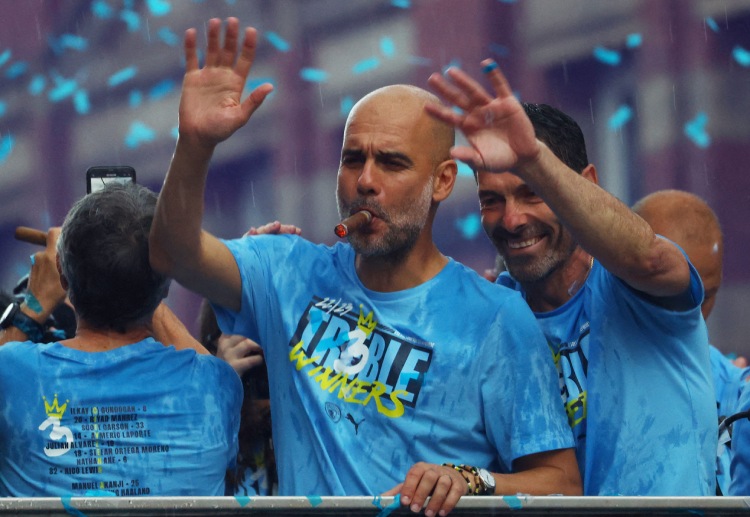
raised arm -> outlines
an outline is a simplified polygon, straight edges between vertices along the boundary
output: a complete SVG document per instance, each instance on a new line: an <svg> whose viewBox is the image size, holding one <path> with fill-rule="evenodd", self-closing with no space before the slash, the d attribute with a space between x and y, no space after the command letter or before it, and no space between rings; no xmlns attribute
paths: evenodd
<svg viewBox="0 0 750 517"><path fill-rule="evenodd" d="M153 268L174 278L183 285L216 303L234 310L240 310L240 275L231 253L217 238L202 230L205 183L209 165L215 147L244 125L273 88L268 82L255 88L245 100L241 99L246 80L254 60L257 36L255 29L245 28L242 46L238 53L239 23L235 17L227 19L223 45L221 43L221 22L218 18L209 20L205 65L199 68L196 46L196 29L186 31L184 43L186 66L179 109L179 134L176 147L159 199L150 237L150 259Z"/></svg>
<svg viewBox="0 0 750 517"><path fill-rule="evenodd" d="M432 115L460 129L466 136L469 146L454 147L451 157L464 161L474 169L494 172L512 172L518 176L552 209L583 249L598 259L604 267L636 289L657 297L669 297L685 293L690 282L687 261L676 247L657 237L646 222L613 196L598 186L595 168L590 164L581 175L568 167L535 137L534 129L523 108L514 95L506 79L492 60L481 63L496 94L493 98L481 85L459 69L450 68L445 75L433 74L428 82L444 100L463 111L458 113L449 107L429 103L425 109Z"/></svg>

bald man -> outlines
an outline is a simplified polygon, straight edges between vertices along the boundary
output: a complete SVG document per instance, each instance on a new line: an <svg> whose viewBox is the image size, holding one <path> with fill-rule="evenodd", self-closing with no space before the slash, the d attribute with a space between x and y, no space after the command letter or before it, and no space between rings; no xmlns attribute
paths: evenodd
<svg viewBox="0 0 750 517"><path fill-rule="evenodd" d="M560 399L556 375L543 335L521 296L487 282L440 252L433 241L432 228L437 207L453 190L458 167L449 155L454 130L426 115L423 105L434 96L414 86L396 85L374 91L356 103L346 122L336 193L341 218L366 210L370 221L349 233L348 242L330 247L312 244L295 235L265 236L222 241L201 230L205 179L213 149L245 124L273 87L261 84L242 102L241 94L253 60L256 32L248 27L238 56L238 20L229 18L221 49L221 21L210 20L205 67L198 68L195 29L185 36L186 70L179 113L179 138L161 194L150 242L152 266L213 302L222 331L246 336L262 344L269 373L274 442L278 467L280 495L401 495L401 502L420 512L427 497L431 496L424 515L446 514L464 494L579 494L581 490L572 437Z"/></svg>
<svg viewBox="0 0 750 517"><path fill-rule="evenodd" d="M698 272L704 285L705 296L700 309L705 320L713 309L722 280L723 236L717 216L704 200L694 194L677 190L663 190L648 195L634 205L633 210L646 220L655 232L673 241L683 249ZM738 411L738 401L745 381L750 375L750 368L739 368L714 346L710 346L711 367L716 393L717 412L720 421ZM717 462L717 489L722 494L727 494L730 482L729 470L730 458L729 451L720 446L720 452Z"/></svg>

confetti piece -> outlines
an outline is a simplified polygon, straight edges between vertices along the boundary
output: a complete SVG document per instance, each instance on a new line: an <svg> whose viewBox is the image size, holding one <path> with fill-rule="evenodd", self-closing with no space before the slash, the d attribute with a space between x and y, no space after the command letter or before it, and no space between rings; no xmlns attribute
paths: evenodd
<svg viewBox="0 0 750 517"><path fill-rule="evenodd" d="M120 13L120 19L126 23L127 28L129 32L135 32L139 30L140 26L140 17L135 11L125 10Z"/></svg>
<svg viewBox="0 0 750 517"><path fill-rule="evenodd" d="M508 3L506 4L516 3L517 0L498 0L502 3Z"/></svg>
<svg viewBox="0 0 750 517"><path fill-rule="evenodd" d="M137 75L138 70L136 66L131 66L114 73L110 76L107 82L109 87L114 87L119 85L131 79Z"/></svg>
<svg viewBox="0 0 750 517"><path fill-rule="evenodd" d="M150 100L158 100L167 96L175 89L176 85L174 81L170 79L165 79L152 87L148 94Z"/></svg>
<svg viewBox="0 0 750 517"><path fill-rule="evenodd" d="M503 496L503 500L511 509L515 510L522 509L523 505L519 497L511 495L506 495L508 496Z"/></svg>
<svg viewBox="0 0 750 517"><path fill-rule="evenodd" d="M633 114L632 110L629 106L625 105L621 105L609 119L608 122L608 126L610 130L618 130L628 122L629 122Z"/></svg>
<svg viewBox="0 0 750 517"><path fill-rule="evenodd" d="M684 127L684 133L694 144L700 148L706 148L710 145L711 139L705 129L708 119L708 118L705 112L699 112L694 119L686 123Z"/></svg>
<svg viewBox="0 0 750 517"><path fill-rule="evenodd" d="M0 117L3 117L7 112L7 103L3 101L0 101Z"/></svg>
<svg viewBox="0 0 750 517"><path fill-rule="evenodd" d="M179 127L177 126L175 126L171 129L170 134L175 140L178 138L179 134Z"/></svg>
<svg viewBox="0 0 750 517"><path fill-rule="evenodd" d="M66 48L72 49L80 51L85 51L88 47L88 39L76 35L70 34L64 34L60 36L58 41L61 48L65 49Z"/></svg>
<svg viewBox="0 0 750 517"><path fill-rule="evenodd" d="M354 101L352 96L346 96L340 100L340 112L342 116L347 117L354 105Z"/></svg>
<svg viewBox="0 0 750 517"><path fill-rule="evenodd" d="M10 135L4 135L0 140L0 164L4 163L10 155L12 151L14 143L14 138Z"/></svg>
<svg viewBox="0 0 750 517"><path fill-rule="evenodd" d="M741 66L746 67L750 66L750 52L741 46L737 45L732 49L732 54L734 58Z"/></svg>
<svg viewBox="0 0 750 517"><path fill-rule="evenodd" d="M36 96L40 95L43 91L46 86L46 79L42 74L38 74L33 77L29 83L28 90L29 94Z"/></svg>
<svg viewBox="0 0 750 517"><path fill-rule="evenodd" d="M716 21L711 17L707 17L705 20L706 23L713 32L717 33L721 30L720 29Z"/></svg>
<svg viewBox="0 0 750 517"><path fill-rule="evenodd" d="M178 45L181 41L179 37L168 27L161 27L157 32L157 37L162 41L168 45L173 47Z"/></svg>
<svg viewBox="0 0 750 517"><path fill-rule="evenodd" d="M106 19L112 18L114 14L113 9L105 1L101 0L95 0L91 5L91 9L94 16L99 18Z"/></svg>
<svg viewBox="0 0 750 517"><path fill-rule="evenodd" d="M361 61L355 64L352 68L352 72L356 75L360 74L377 69L380 65L380 60L376 57L372 57Z"/></svg>
<svg viewBox="0 0 750 517"><path fill-rule="evenodd" d="M371 503L382 511L378 513L377 517L387 517L394 511L400 508L401 504L400 499L400 494L398 494L394 497L394 501L389 505L385 507L382 504L382 496L375 496Z"/></svg>
<svg viewBox="0 0 750 517"><path fill-rule="evenodd" d="M129 93L128 99L128 103L131 108L137 107L141 105L143 100L143 95L141 91L137 90L134 90Z"/></svg>
<svg viewBox="0 0 750 517"><path fill-rule="evenodd" d="M85 514L73 506L72 506L71 502L72 496L61 496L61 502L63 507L67 513L76 517L86 517L86 514Z"/></svg>
<svg viewBox="0 0 750 517"><path fill-rule="evenodd" d="M314 82L318 83L327 81L328 77L328 73L323 70L312 68L303 68L300 72L300 77L304 80L310 82Z"/></svg>
<svg viewBox="0 0 750 517"><path fill-rule="evenodd" d="M0 56L0 66L2 66L9 61L12 55L11 49L7 49L1 53Z"/></svg>
<svg viewBox="0 0 750 517"><path fill-rule="evenodd" d="M319 496L315 495L313 496L307 496L308 499L310 503L313 507L315 507L321 504L323 499Z"/></svg>
<svg viewBox="0 0 750 517"><path fill-rule="evenodd" d="M157 17L165 16L167 14L173 9L170 2L166 0L147 0L146 4L151 14Z"/></svg>
<svg viewBox="0 0 750 517"><path fill-rule="evenodd" d="M55 85L48 95L49 100L54 103L58 102L74 94L79 89L76 81L71 79L67 79L60 77L55 77Z"/></svg>
<svg viewBox="0 0 750 517"><path fill-rule="evenodd" d="M391 4L395 7L403 9L407 9L411 7L411 1L409 0L391 0Z"/></svg>
<svg viewBox="0 0 750 517"><path fill-rule="evenodd" d="M495 61L491 61L482 67L482 72L486 74L491 72L499 68L497 63Z"/></svg>
<svg viewBox="0 0 750 517"><path fill-rule="evenodd" d="M593 53L594 58L595 58L601 62L607 64L611 66L615 66L619 65L621 61L621 57L619 52L599 46L594 48Z"/></svg>
<svg viewBox="0 0 750 517"><path fill-rule="evenodd" d="M136 121L131 124L128 135L125 138L125 145L129 148L137 148L141 143L153 141L156 136L156 132L150 127L140 121Z"/></svg>
<svg viewBox="0 0 750 517"><path fill-rule="evenodd" d="M457 175L460 176L470 177L474 178L474 173L470 166L464 162L457 161Z"/></svg>
<svg viewBox="0 0 750 517"><path fill-rule="evenodd" d="M626 47L632 49L641 46L643 39L641 33L630 33L626 38Z"/></svg>
<svg viewBox="0 0 750 517"><path fill-rule="evenodd" d="M482 229L481 223L481 219L478 213L472 213L463 218L458 218L455 222L456 227L464 238L468 240L473 240L479 235Z"/></svg>
<svg viewBox="0 0 750 517"><path fill-rule="evenodd" d="M243 508L249 504L252 500L250 497L246 496L235 496L235 498L239 504Z"/></svg>
<svg viewBox="0 0 750 517"><path fill-rule="evenodd" d="M88 94L85 90L79 90L75 92L73 97L73 101L76 112L82 115L90 113L90 104Z"/></svg>
<svg viewBox="0 0 750 517"><path fill-rule="evenodd" d="M275 32L266 32L266 38L273 47L277 50L281 52L288 52L292 46L288 42Z"/></svg>
<svg viewBox="0 0 750 517"><path fill-rule="evenodd" d="M395 44L392 38L385 36L380 39L380 45L379 43L381 53L385 56L389 58L394 57L396 52Z"/></svg>
<svg viewBox="0 0 750 517"><path fill-rule="evenodd" d="M5 77L9 79L14 79L19 77L23 75L28 69L28 63L24 61L19 61L9 66L5 73Z"/></svg>

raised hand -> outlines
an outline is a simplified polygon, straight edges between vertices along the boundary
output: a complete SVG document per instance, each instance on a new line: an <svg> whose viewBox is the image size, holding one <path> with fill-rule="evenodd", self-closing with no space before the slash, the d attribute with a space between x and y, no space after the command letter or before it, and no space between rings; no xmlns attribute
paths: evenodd
<svg viewBox="0 0 750 517"><path fill-rule="evenodd" d="M428 83L443 100L463 111L459 114L450 107L429 103L424 107L429 114L459 129L465 136L470 146L453 147L451 156L466 163L474 169L498 172L511 171L539 158L540 148L532 125L523 108L512 92L507 80L493 60L484 60L482 66L496 94L494 98L476 81L460 69L450 68L446 73L447 78L436 72L429 77Z"/></svg>
<svg viewBox="0 0 750 517"><path fill-rule="evenodd" d="M302 230L294 225L288 224L283 224L278 221L274 221L265 224L259 227L251 227L243 236L249 236L273 234L273 235L288 234L300 235Z"/></svg>
<svg viewBox="0 0 750 517"><path fill-rule="evenodd" d="M240 377L249 370L263 364L264 358L262 348L255 342L243 336L237 335L228 335L222 334L217 341L217 351L216 355L230 364Z"/></svg>
<svg viewBox="0 0 750 517"><path fill-rule="evenodd" d="M188 29L185 34L184 44L186 67L179 110L179 135L191 144L212 149L216 145L227 138L246 123L273 88L271 84L265 83L255 88L245 100L241 99L246 80L255 58L257 31L251 27L244 29L244 40L238 54L239 22L237 18L227 18L223 47L220 42L221 30L221 21L215 18L208 21L208 39L204 68L199 67L196 45L197 33L195 28Z"/></svg>

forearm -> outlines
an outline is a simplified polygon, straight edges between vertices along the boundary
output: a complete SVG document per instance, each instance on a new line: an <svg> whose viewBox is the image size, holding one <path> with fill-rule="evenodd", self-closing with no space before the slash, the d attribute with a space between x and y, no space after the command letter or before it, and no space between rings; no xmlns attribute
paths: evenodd
<svg viewBox="0 0 750 517"><path fill-rule="evenodd" d="M11 326L7 328L0 330L0 346L10 342L21 342L33 340L31 336L27 335L23 330L18 328L15 326ZM20 303L20 309L23 313L42 326L43 326L49 316L54 308L54 307L48 310L43 310L39 312L31 309L26 302Z"/></svg>
<svg viewBox="0 0 750 517"><path fill-rule="evenodd" d="M173 345L178 349L192 349L201 354L209 354L208 350L192 336L185 326L167 306L163 301L157 308L152 319L154 338L165 345Z"/></svg>
<svg viewBox="0 0 750 517"><path fill-rule="evenodd" d="M538 467L526 471L510 474L503 474L493 473L496 483L495 495L513 495L517 494L542 495L566 495L571 496L582 495L582 488L579 472L568 472L556 467Z"/></svg>
<svg viewBox="0 0 750 517"><path fill-rule="evenodd" d="M689 273L687 262L677 248L657 237L647 223L623 203L592 181L570 169L543 144L538 160L526 165L518 174L549 206L583 249L600 261L605 268L636 289L657 296L669 296L683 293L689 284ZM592 167L586 174L596 174Z"/></svg>

